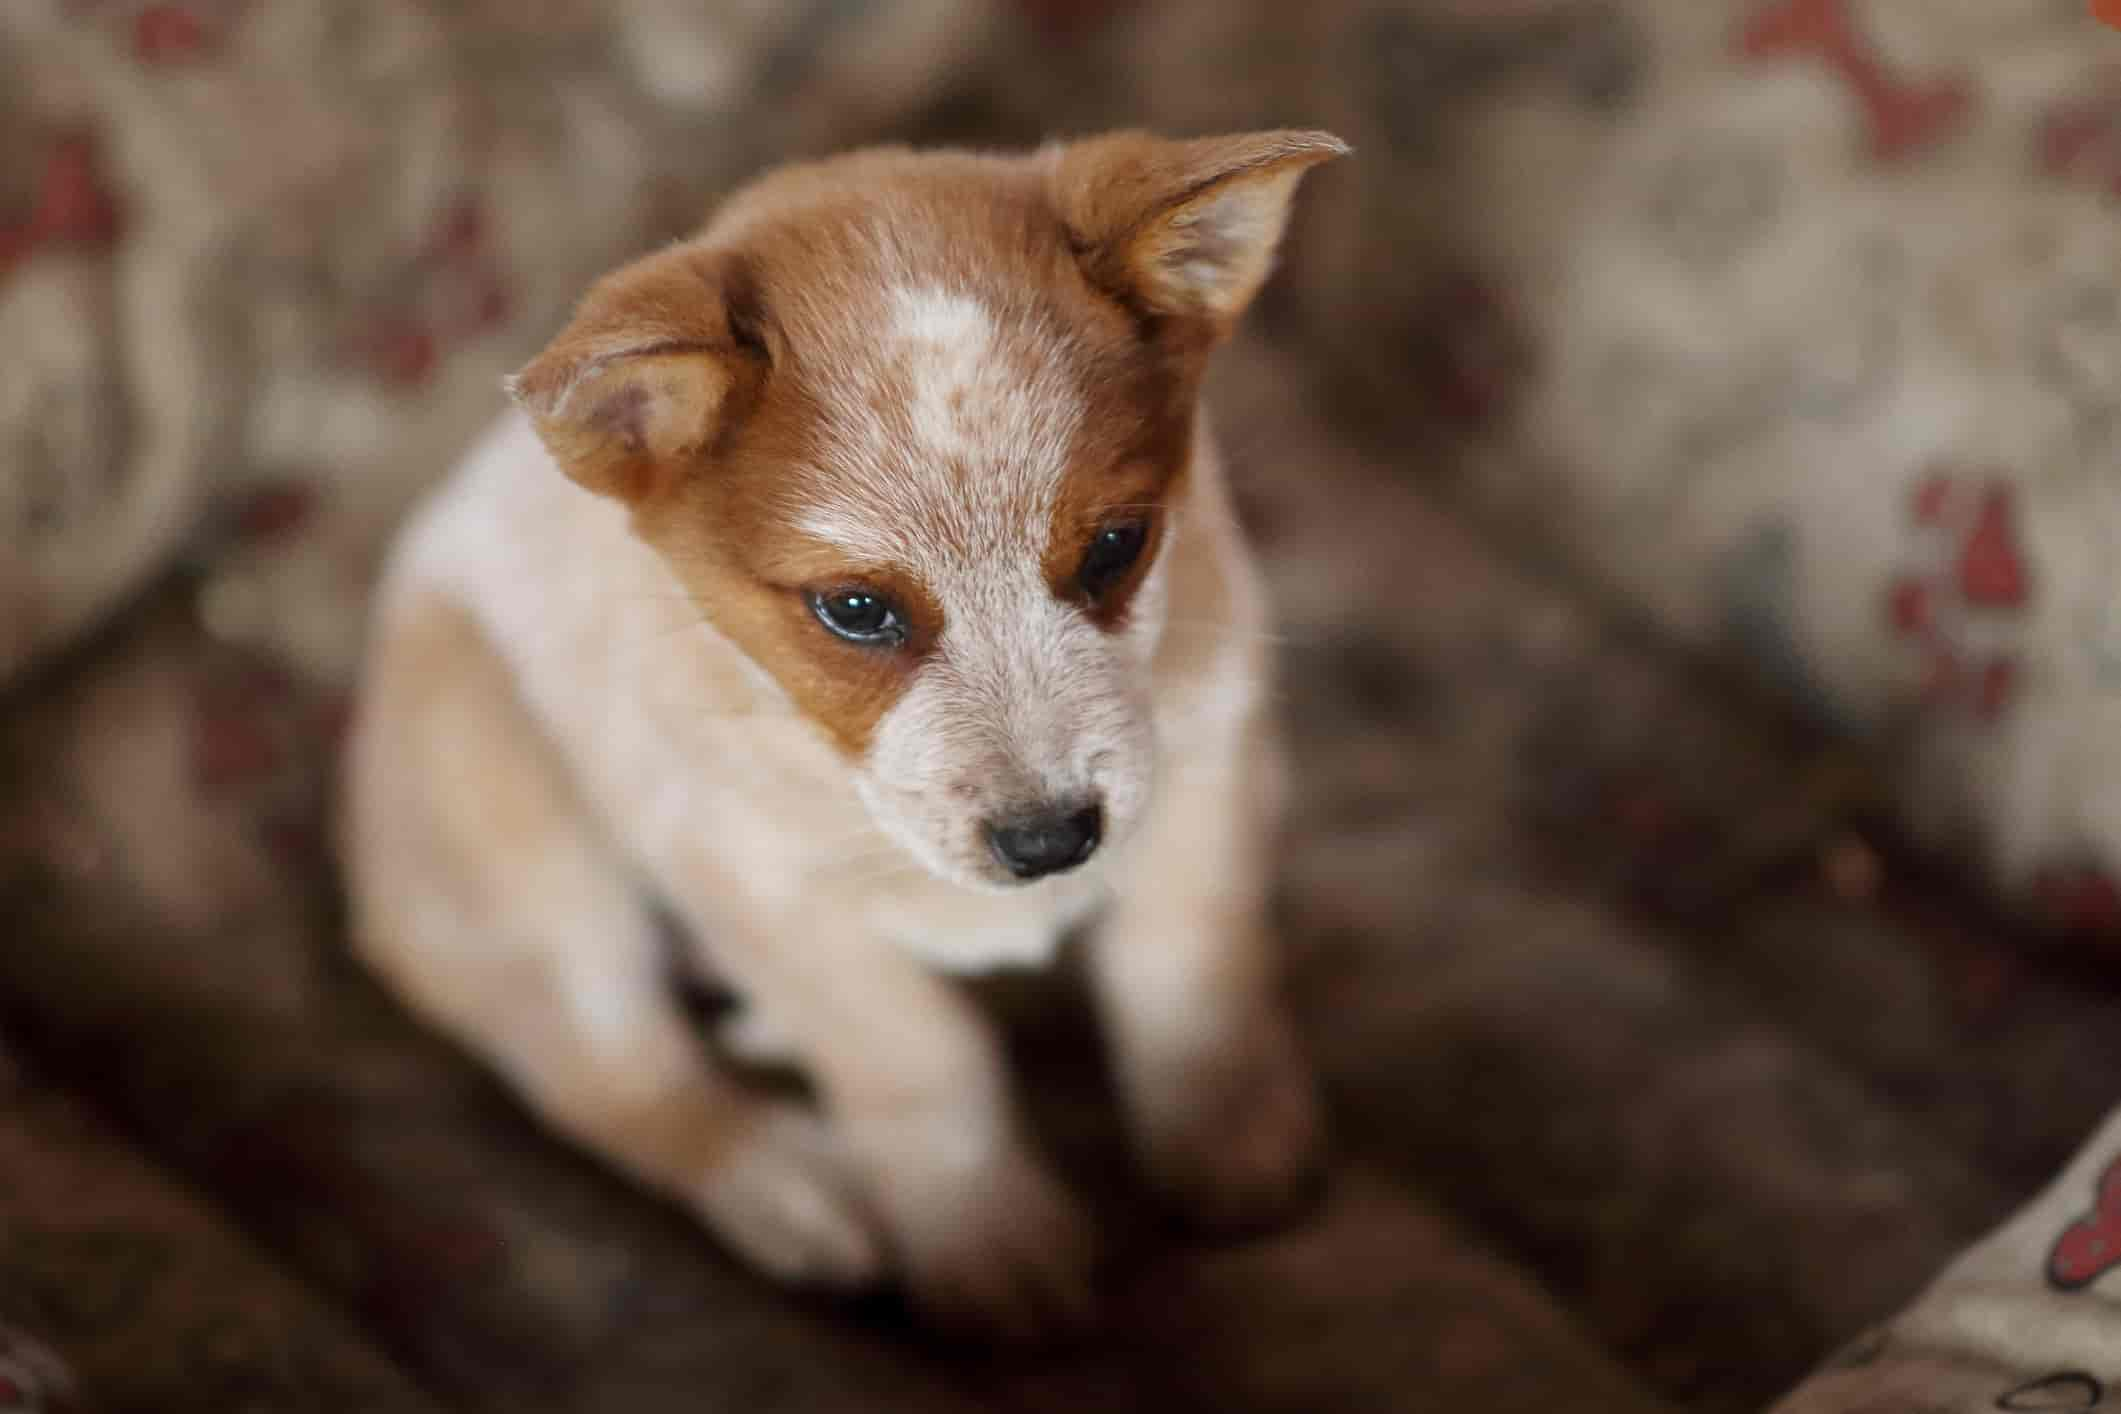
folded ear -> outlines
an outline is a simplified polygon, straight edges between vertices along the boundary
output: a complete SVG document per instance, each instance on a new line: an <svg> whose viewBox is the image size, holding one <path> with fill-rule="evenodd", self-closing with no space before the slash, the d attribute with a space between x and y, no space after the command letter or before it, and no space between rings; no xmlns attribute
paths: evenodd
<svg viewBox="0 0 2121 1414"><path fill-rule="evenodd" d="M508 382L509 393L525 409L549 452L568 475L589 489L637 506L658 497L709 454L765 376L768 364L756 294L742 261L729 254L680 245L636 262L602 279L583 300L573 320L553 342Z"/></svg>
<svg viewBox="0 0 2121 1414"><path fill-rule="evenodd" d="M1208 319L1223 325L1241 313L1264 283L1286 224L1291 196L1305 170L1350 151L1340 139L1323 132L1279 131L1191 140L1167 140L1136 132L1116 133L1061 147L1050 176L1052 197L1094 280L1157 314Z"/></svg>

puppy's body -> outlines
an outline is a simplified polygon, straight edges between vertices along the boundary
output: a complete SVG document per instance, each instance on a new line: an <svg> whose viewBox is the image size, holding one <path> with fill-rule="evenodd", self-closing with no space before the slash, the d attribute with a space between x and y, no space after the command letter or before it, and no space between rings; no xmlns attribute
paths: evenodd
<svg viewBox="0 0 2121 1414"><path fill-rule="evenodd" d="M1279 1202L1304 1172L1315 1130L1308 1082L1277 1008L1261 918L1279 767L1266 707L1265 608L1195 404L1201 365L1263 278L1296 174L1340 149L1329 138L1280 134L1182 144L1125 136L1015 159L875 152L781 174L733 201L704 236L615 275L516 386L520 402L408 529L387 571L350 763L348 849L359 946L410 1001L500 1067L550 1123L700 1212L750 1259L787 1278L852 1284L895 1262L936 1307L1020 1328L1079 1306L1088 1248L1085 1226L1021 1135L992 1037L937 973L1044 962L1064 932L1095 918L1092 969L1135 1130L1154 1176L1202 1218L1245 1218ZM696 958L748 998L747 1036L785 1048L820 1084L825 1119L742 1089L694 1043L667 988L649 897L677 915Z"/></svg>

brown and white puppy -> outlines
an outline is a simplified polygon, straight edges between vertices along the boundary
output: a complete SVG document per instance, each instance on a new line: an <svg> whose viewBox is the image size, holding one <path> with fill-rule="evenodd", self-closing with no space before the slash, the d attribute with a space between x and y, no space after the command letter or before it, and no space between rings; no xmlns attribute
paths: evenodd
<svg viewBox="0 0 2121 1414"><path fill-rule="evenodd" d="M1197 402L1205 362L1263 283L1301 173L1346 149L1324 133L1277 132L1184 142L1125 133L1009 156L876 150L776 172L731 199L703 234L609 275L512 388L522 411L499 424L406 530L385 576L349 765L347 843L359 948L407 1000L501 1070L547 1123L700 1213L733 1248L786 1280L851 1286L897 1269L936 1311L1020 1332L1081 1311L1090 1233L1014 1119L995 1039L938 972L1043 962L1064 932L1096 918L1091 970L1146 1167L1185 1210L1206 1221L1247 1222L1276 1210L1308 1174L1318 1133L1311 1085L1277 1001L1263 911L1280 785L1260 593ZM701 1048L666 984L655 905L680 920L696 960L748 999L740 1039L793 1057L817 1083L823 1115L746 1089Z"/></svg>

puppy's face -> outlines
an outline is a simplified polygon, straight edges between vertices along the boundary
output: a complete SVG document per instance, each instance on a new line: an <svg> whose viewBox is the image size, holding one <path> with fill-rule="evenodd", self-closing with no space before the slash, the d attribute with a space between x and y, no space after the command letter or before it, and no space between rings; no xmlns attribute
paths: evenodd
<svg viewBox="0 0 2121 1414"><path fill-rule="evenodd" d="M1273 134L1177 144L1126 134L1014 159L883 151L781 172L734 198L704 236L620 271L593 290L574 323L514 384L557 462L585 486L618 497L707 614L843 752L874 821L936 875L972 886L1006 888L1074 867L1139 821L1154 772L1149 666L1162 620L1160 553L1181 527L1174 509L1188 470L1201 365L1263 280L1299 173L1343 149L1321 134Z"/></svg>

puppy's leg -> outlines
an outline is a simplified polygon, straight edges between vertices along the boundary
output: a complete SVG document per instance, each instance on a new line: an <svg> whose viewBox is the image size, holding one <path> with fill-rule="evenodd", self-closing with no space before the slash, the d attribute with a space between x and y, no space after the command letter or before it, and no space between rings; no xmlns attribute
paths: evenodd
<svg viewBox="0 0 2121 1414"><path fill-rule="evenodd" d="M1210 1226L1248 1226L1278 1218L1301 1197L1316 1172L1322 1131L1311 1076L1276 991L1275 952L1264 915L1271 876L1271 843L1282 791L1279 745L1263 719L1256 718L1219 749L1176 763L1163 781L1114 914L1091 944L1091 972L1138 1149L1155 1180L1186 1214Z"/></svg>
<svg viewBox="0 0 2121 1414"><path fill-rule="evenodd" d="M1000 1046L983 1019L960 993L819 890L793 912L776 910L738 927L730 914L734 880L717 883L712 859L671 860L659 871L682 912L688 890L713 919L714 963L757 1003L803 1059L843 1140L857 1157L866 1187L915 1298L941 1320L1009 1338L1032 1338L1086 1319L1091 1305L1092 1231L1072 1197L1051 1175L1016 1121Z"/></svg>
<svg viewBox="0 0 2121 1414"><path fill-rule="evenodd" d="M714 1068L664 984L657 936L631 880L604 842L556 756L516 697L510 677L467 615L443 599L405 605L378 638L349 760L348 834L357 946L404 1000L499 1070L549 1126L698 1212L742 1255L777 1277L840 1287L876 1276L881 1257L843 1156L821 1123L803 1110L754 1095Z"/></svg>

